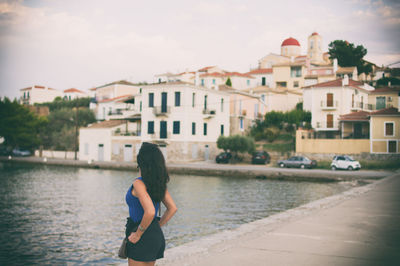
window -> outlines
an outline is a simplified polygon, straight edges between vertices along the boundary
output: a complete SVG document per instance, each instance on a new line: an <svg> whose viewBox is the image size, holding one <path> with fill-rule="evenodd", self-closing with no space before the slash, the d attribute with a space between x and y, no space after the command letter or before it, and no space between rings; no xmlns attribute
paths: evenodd
<svg viewBox="0 0 400 266"><path fill-rule="evenodd" d="M310 49L313 49L313 40L311 40L310 43Z"/></svg>
<svg viewBox="0 0 400 266"><path fill-rule="evenodd" d="M192 135L195 135L196 133L196 123L194 122L192 122Z"/></svg>
<svg viewBox="0 0 400 266"><path fill-rule="evenodd" d="M195 93L193 93L192 96L192 107L195 107Z"/></svg>
<svg viewBox="0 0 400 266"><path fill-rule="evenodd" d="M286 89L287 85L287 82L276 82L277 87L285 87Z"/></svg>
<svg viewBox="0 0 400 266"><path fill-rule="evenodd" d="M223 136L224 134L224 125L221 125L220 130L220 135Z"/></svg>
<svg viewBox="0 0 400 266"><path fill-rule="evenodd" d="M264 77L262 77L261 85L264 86L266 85L266 78Z"/></svg>
<svg viewBox="0 0 400 266"><path fill-rule="evenodd" d="M201 79L201 86L204 86L204 79Z"/></svg>
<svg viewBox="0 0 400 266"><path fill-rule="evenodd" d="M154 121L148 121L148 134L154 134Z"/></svg>
<svg viewBox="0 0 400 266"><path fill-rule="evenodd" d="M261 96L261 100L264 104L265 102L265 94L262 94Z"/></svg>
<svg viewBox="0 0 400 266"><path fill-rule="evenodd" d="M204 108L206 111L207 107L207 95L205 95L204 98Z"/></svg>
<svg viewBox="0 0 400 266"><path fill-rule="evenodd" d="M175 92L175 106L180 106L180 101L181 97L179 96L181 96L180 92Z"/></svg>
<svg viewBox="0 0 400 266"><path fill-rule="evenodd" d="M173 124L173 134L180 134L180 121L174 121Z"/></svg>
<svg viewBox="0 0 400 266"><path fill-rule="evenodd" d="M85 143L84 146L84 154L87 155L89 154L89 143Z"/></svg>
<svg viewBox="0 0 400 266"><path fill-rule="evenodd" d="M207 134L207 123L204 123L203 126L203 135L206 136Z"/></svg>
<svg viewBox="0 0 400 266"><path fill-rule="evenodd" d="M142 88L140 88L139 93L142 94Z"/></svg>
<svg viewBox="0 0 400 266"><path fill-rule="evenodd" d="M154 107L154 93L149 93L149 107Z"/></svg>
<svg viewBox="0 0 400 266"><path fill-rule="evenodd" d="M247 86L250 86L250 80L247 80Z"/></svg>
<svg viewBox="0 0 400 266"><path fill-rule="evenodd" d="M394 122L386 122L384 123L385 125L384 136L394 136Z"/></svg>
<svg viewBox="0 0 400 266"><path fill-rule="evenodd" d="M327 93L327 101L326 105L327 107L331 107L335 106L333 104L333 93Z"/></svg>
<svg viewBox="0 0 400 266"><path fill-rule="evenodd" d="M244 129L244 123L243 118L240 118L239 123L240 121L239 126L239 128L242 132Z"/></svg>
<svg viewBox="0 0 400 266"><path fill-rule="evenodd" d="M140 101L140 113L142 110L142 101Z"/></svg>
<svg viewBox="0 0 400 266"><path fill-rule="evenodd" d="M302 69L301 66L292 66L291 69L291 77L301 77L302 73L301 72Z"/></svg>
<svg viewBox="0 0 400 266"><path fill-rule="evenodd" d="M298 81L294 81L294 83L293 83L295 88L299 87L299 82Z"/></svg>
<svg viewBox="0 0 400 266"><path fill-rule="evenodd" d="M391 153L396 153L397 151L397 141L388 141L388 152Z"/></svg>
<svg viewBox="0 0 400 266"><path fill-rule="evenodd" d="M26 92L24 92L24 94L23 98L26 99Z"/></svg>
<svg viewBox="0 0 400 266"><path fill-rule="evenodd" d="M223 112L223 108L224 100L225 99L221 98L221 112Z"/></svg>
<svg viewBox="0 0 400 266"><path fill-rule="evenodd" d="M212 81L213 84L216 84L216 80L214 78Z"/></svg>

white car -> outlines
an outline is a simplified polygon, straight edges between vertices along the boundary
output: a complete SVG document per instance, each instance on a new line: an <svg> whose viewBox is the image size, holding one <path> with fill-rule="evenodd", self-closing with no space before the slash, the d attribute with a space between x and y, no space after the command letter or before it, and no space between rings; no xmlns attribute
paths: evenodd
<svg viewBox="0 0 400 266"><path fill-rule="evenodd" d="M359 162L355 160L351 157L346 155L342 155L340 156L334 156L333 160L331 164L331 169L333 170L340 169L344 169L352 171L353 170L357 170L361 169L361 166Z"/></svg>

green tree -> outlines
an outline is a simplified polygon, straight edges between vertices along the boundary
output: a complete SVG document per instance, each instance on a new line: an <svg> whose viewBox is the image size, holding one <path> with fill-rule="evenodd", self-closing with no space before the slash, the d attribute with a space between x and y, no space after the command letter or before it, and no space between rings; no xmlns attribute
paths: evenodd
<svg viewBox="0 0 400 266"><path fill-rule="evenodd" d="M360 45L355 46L354 44L343 40L335 40L329 44L328 52L331 59L337 58L338 62L338 66L345 67L356 66L357 68L358 74L364 73L368 74L372 72L372 65L369 63L363 60L364 57L367 53L367 49Z"/></svg>
<svg viewBox="0 0 400 266"><path fill-rule="evenodd" d="M388 86L390 81L390 83L392 86L396 86L400 85L400 79L393 77L384 77L378 80L377 81L377 86Z"/></svg>
<svg viewBox="0 0 400 266"><path fill-rule="evenodd" d="M12 103L8 98L0 99L0 136L5 137L4 146L13 148L17 147L32 150L38 147L41 143L40 133L42 132L48 121L46 117L40 117L30 111L25 106L21 105L15 100Z"/></svg>
<svg viewBox="0 0 400 266"><path fill-rule="evenodd" d="M233 157L234 159L238 159L239 158L238 154L241 153L250 153L254 152L255 148L255 144L253 139L249 137L245 136L237 135L232 136L224 137L226 136L220 136L217 141L217 147L224 150L225 151L229 151L233 153Z"/></svg>
<svg viewBox="0 0 400 266"><path fill-rule="evenodd" d="M232 83L230 78L229 76L225 84L226 85L230 87L232 87Z"/></svg>

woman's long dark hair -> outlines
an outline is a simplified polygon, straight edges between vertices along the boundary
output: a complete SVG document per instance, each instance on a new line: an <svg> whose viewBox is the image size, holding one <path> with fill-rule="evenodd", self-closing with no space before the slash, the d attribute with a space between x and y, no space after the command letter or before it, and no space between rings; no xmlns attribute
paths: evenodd
<svg viewBox="0 0 400 266"><path fill-rule="evenodd" d="M164 156L156 144L144 142L141 147L137 156L137 162L139 167L141 171L142 179L146 186L148 192L153 201L160 202L164 198L167 185L169 181L169 176L166 168Z"/></svg>

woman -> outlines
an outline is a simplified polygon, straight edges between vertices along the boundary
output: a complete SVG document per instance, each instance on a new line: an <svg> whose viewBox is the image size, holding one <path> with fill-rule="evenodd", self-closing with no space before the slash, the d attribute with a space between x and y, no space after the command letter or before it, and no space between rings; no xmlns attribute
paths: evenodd
<svg viewBox="0 0 400 266"><path fill-rule="evenodd" d="M126 199L129 209L129 215L125 233L128 238L127 247L128 265L154 265L157 258L163 258L165 246L165 241L163 233L160 227L166 224L176 212L177 208L167 188L167 183L169 179L163 155L157 145L144 142L137 156L137 160L140 177L136 178L126 194ZM160 206L161 200L166 207L166 210L160 220L155 217Z"/></svg>

